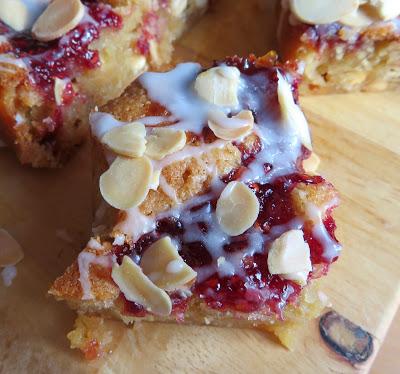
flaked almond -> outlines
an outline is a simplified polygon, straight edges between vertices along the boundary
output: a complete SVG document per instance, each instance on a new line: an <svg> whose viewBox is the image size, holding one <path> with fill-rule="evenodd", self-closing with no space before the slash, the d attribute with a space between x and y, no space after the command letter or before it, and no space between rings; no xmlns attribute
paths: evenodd
<svg viewBox="0 0 400 374"><path fill-rule="evenodd" d="M278 72L278 87L277 91L278 95L278 99L280 106L282 118L284 125L297 133L303 145L310 150L312 150L311 138L307 122L305 117L299 106L295 103L290 85L280 72Z"/></svg>
<svg viewBox="0 0 400 374"><path fill-rule="evenodd" d="M142 157L146 149L146 142L145 135L146 131L144 125L138 122L134 122L121 126L113 128L105 134L102 138L102 143L104 144L117 154L128 157Z"/></svg>
<svg viewBox="0 0 400 374"><path fill-rule="evenodd" d="M229 183L222 192L217 202L216 211L217 219L223 231L232 236L240 235L252 226L257 218L259 213L259 202L253 191L246 185L242 182L233 181Z"/></svg>
<svg viewBox="0 0 400 374"><path fill-rule="evenodd" d="M190 282L196 278L197 274L191 267L187 265L179 254L176 246L172 243L171 238L167 236L153 243L144 253L141 260L140 265L144 273L159 287L168 291L174 290Z"/></svg>
<svg viewBox="0 0 400 374"><path fill-rule="evenodd" d="M168 316L172 310L172 303L170 298L166 292L157 286L143 273L141 268L136 264L127 256L123 256L122 265L114 264L112 270L112 278L124 295L127 300L140 304L147 310L157 315Z"/></svg>
<svg viewBox="0 0 400 374"><path fill-rule="evenodd" d="M16 264L23 259L24 255L23 251L21 247L17 241L4 229L0 229L0 267L12 266Z"/></svg>
<svg viewBox="0 0 400 374"><path fill-rule="evenodd" d="M290 0L290 7L295 16L302 21L309 24L326 24L334 22L346 15L351 13L357 9L359 5L359 0Z"/></svg>
<svg viewBox="0 0 400 374"><path fill-rule="evenodd" d="M306 285L307 283L309 272L310 271L303 271L301 272L285 274L280 274L280 277L287 280L291 280L297 283L302 286Z"/></svg>
<svg viewBox="0 0 400 374"><path fill-rule="evenodd" d="M316 153L314 152L312 152L309 158L304 160L303 159L302 165L305 172L310 174L314 174L317 170L320 164L320 159Z"/></svg>
<svg viewBox="0 0 400 374"><path fill-rule="evenodd" d="M65 90L66 82L68 81L57 78L55 78L54 83L54 94L55 100L57 105L62 105L63 103L63 95Z"/></svg>
<svg viewBox="0 0 400 374"><path fill-rule="evenodd" d="M0 20L9 26L16 31L22 31L28 28L30 22L29 11L25 3L21 0L2 0L0 6Z"/></svg>
<svg viewBox="0 0 400 374"><path fill-rule="evenodd" d="M274 241L268 253L268 271L272 274L286 275L301 272L309 272L312 270L312 266L310 258L310 249L308 245L304 240L303 233L301 230L294 230L294 229L286 232Z"/></svg>
<svg viewBox="0 0 400 374"><path fill-rule="evenodd" d="M187 0L171 0L170 7L170 11L173 16L178 17L183 13L187 6Z"/></svg>
<svg viewBox="0 0 400 374"><path fill-rule="evenodd" d="M368 6L364 7L360 7L352 12L343 16L339 20L342 24L353 27L365 27L369 25L374 22L378 21L379 19L375 14L375 12L371 12L369 7Z"/></svg>
<svg viewBox="0 0 400 374"><path fill-rule="evenodd" d="M80 0L52 0L46 9L36 21L32 28L32 33L37 40L44 41L50 41L59 38L77 26L83 18L85 10L83 5Z"/></svg>
<svg viewBox="0 0 400 374"><path fill-rule="evenodd" d="M194 87L199 96L210 103L222 106L234 107L238 105L238 90L240 78L240 71L235 67L219 66L207 70L197 76Z"/></svg>
<svg viewBox="0 0 400 374"><path fill-rule="evenodd" d="M100 180L100 190L103 197L110 205L118 209L129 209L142 203L147 196L151 182L152 172L153 174L152 165L149 159L145 157L128 159L128 158L117 157L106 172L101 175Z"/></svg>
<svg viewBox="0 0 400 374"><path fill-rule="evenodd" d="M186 142L186 133L182 130L177 130L165 128L156 128L152 131L151 135L147 136L147 140L146 155L153 159L157 160L161 160L166 156L170 154L174 153L180 150L185 146Z"/></svg>
<svg viewBox="0 0 400 374"><path fill-rule="evenodd" d="M153 173L151 179L150 185L150 189L155 190L155 192L158 188L160 183L161 170L159 169L157 170L153 170Z"/></svg>
<svg viewBox="0 0 400 374"><path fill-rule="evenodd" d="M234 140L242 137L248 134L252 130L254 123L254 118L252 112L248 110L242 110L236 115L232 117L227 117L225 113L219 110L210 111L208 118L208 126L218 138L225 140Z"/></svg>
<svg viewBox="0 0 400 374"><path fill-rule="evenodd" d="M370 0L371 5L375 7L378 13L380 18L383 20L388 20L393 19L399 16L400 14L400 1L398 0Z"/></svg>

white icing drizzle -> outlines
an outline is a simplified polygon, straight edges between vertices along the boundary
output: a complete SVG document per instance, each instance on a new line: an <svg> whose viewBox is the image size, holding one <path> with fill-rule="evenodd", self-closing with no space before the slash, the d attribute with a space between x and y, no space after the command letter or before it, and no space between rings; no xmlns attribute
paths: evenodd
<svg viewBox="0 0 400 374"><path fill-rule="evenodd" d="M153 231L156 223L153 217L142 214L138 208L134 207L126 211L125 210L126 218L115 226L115 230L122 232L132 237L132 240L135 241L139 239L143 234Z"/></svg>
<svg viewBox="0 0 400 374"><path fill-rule="evenodd" d="M159 185L162 189L165 194L175 203L176 203L179 201L174 188L168 184L168 183L163 175L161 173L159 180Z"/></svg>
<svg viewBox="0 0 400 374"><path fill-rule="evenodd" d="M91 289L90 275L89 271L91 265L99 265L103 267L110 268L112 267L113 261L112 255L100 256L90 252L83 251L79 255L77 260L80 274L79 279L82 289L82 300L89 300L94 298Z"/></svg>
<svg viewBox="0 0 400 374"><path fill-rule="evenodd" d="M272 183L276 177L293 173L297 171L296 161L301 153L302 139L309 137L306 121L300 109L293 99L289 100L290 109L297 115L288 118L288 124L273 118L265 98L265 92L272 89L269 81L262 72L251 75L241 74L238 96L240 104L235 108L220 108L197 97L193 89L193 84L197 75L201 70L200 65L192 63L179 64L174 70L166 73L145 73L139 79L150 99L162 105L172 114L168 117L147 117L136 120L148 126L167 121L175 123L168 128L175 128L199 134L206 125L209 112L216 109L224 110L225 114L235 114L243 109L249 109L256 113L254 131L262 141L262 149L239 179L244 182L255 181L261 183ZM204 164L213 177L211 183L211 192L200 196L196 196L185 202L179 202L175 191L166 181L164 177L160 176L160 187L176 203L173 208L156 216L144 216L137 207L127 210L125 219L117 225L115 229L128 235L135 241L144 234L153 231L158 220L168 217L174 217L180 220L185 228L183 243L203 242L213 260L211 265L203 266L196 269L199 283L217 271L220 276L243 274L242 259L267 250L264 243L270 243L289 229L302 229L305 219L298 217L284 225L274 226L267 235L254 227L246 232L247 245L244 249L231 253L224 251L224 246L233 242L235 238L231 237L222 231L217 221L215 213L208 204L194 211L188 211L193 207L203 204L219 196L225 185L217 175L215 163ZM230 141L218 140L212 143L195 146L186 146L180 151L166 157L159 161L152 161L154 170L160 170L173 163L189 157L195 157L200 160L201 155L217 148L222 148ZM92 133L100 139L106 131L125 124L106 113L92 113L91 119ZM328 235L321 219L316 219L313 233L325 248L327 259L332 259L338 251L338 245ZM287 93L291 94L291 87L288 78L277 70L277 77ZM267 175L264 170L264 163L272 164L273 168ZM205 234L199 227L200 222L207 224L208 230ZM300 116L303 123L298 123Z"/></svg>
<svg viewBox="0 0 400 374"><path fill-rule="evenodd" d="M26 69L27 67L25 63L22 59L17 59L12 56L13 55L7 54L0 54L0 71L6 72L11 74L15 73L17 69ZM16 68L10 67L10 66L10 65L15 67Z"/></svg>
<svg viewBox="0 0 400 374"><path fill-rule="evenodd" d="M29 21L27 25L29 29L31 28L36 20L42 13L50 2L50 0L22 0L22 1L26 6L28 10L29 14Z"/></svg>
<svg viewBox="0 0 400 374"><path fill-rule="evenodd" d="M313 236L318 240L323 247L324 251L324 256L328 261L332 261L334 257L338 256L341 250L341 245L331 238L331 237L327 231L325 226L323 222L321 209L314 204L309 202L306 205L306 214L309 219L313 221L314 225L312 231ZM330 207L336 204L335 202L329 204ZM322 212L326 211L323 208Z"/></svg>

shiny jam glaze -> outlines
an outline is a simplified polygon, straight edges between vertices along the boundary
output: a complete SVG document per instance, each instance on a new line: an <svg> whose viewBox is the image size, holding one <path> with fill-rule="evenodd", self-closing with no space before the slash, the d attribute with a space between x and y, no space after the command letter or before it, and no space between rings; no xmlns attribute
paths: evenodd
<svg viewBox="0 0 400 374"><path fill-rule="evenodd" d="M222 310L231 310L248 313L261 310L267 310L280 315L286 303L294 301L302 288L294 282L282 279L277 275L271 275L268 270L267 263L267 253L258 253L253 256L247 256L242 261L243 275L234 275L230 277L220 277L217 272L202 282L196 282L191 291L205 301L210 308ZM262 185L258 184L249 185L255 191L261 207L260 213L255 226L259 226L266 234L275 226L285 224L295 217L294 209L290 193L298 183L313 184L321 184L326 183L322 177L316 176L311 177L303 174L294 174L277 179L274 183ZM153 243L161 237L167 234L180 245L180 254L186 263L194 269L211 264L212 258L205 244L200 241L188 243L184 241L185 228L182 222L173 216L158 221L156 230L142 236L134 245L114 246L114 250L120 264L124 255L130 255L138 264L144 251ZM323 257L323 251L321 243L314 237L311 230L306 225L303 229L305 241L310 245L311 260L316 269L324 268L320 276L328 270L328 266L331 262ZM223 249L228 253L239 251L247 246L248 235L244 234L233 238ZM137 316L144 316L146 312L141 305L126 301L124 313ZM329 211L324 221L324 225L332 239L336 240L334 233L336 226ZM177 312L176 306L179 305L179 312L184 312L187 303L172 294L173 313ZM191 214L208 203L215 210L215 201L210 201L181 214ZM204 223L199 223L201 230L206 231L209 227ZM264 249L271 243L264 242ZM314 277L312 272L309 277Z"/></svg>
<svg viewBox="0 0 400 374"><path fill-rule="evenodd" d="M64 79L72 79L80 71L97 68L101 63L99 56L99 52L90 48L90 44L95 40L99 38L101 30L106 29L112 29L116 30L122 28L122 20L121 16L115 13L109 5L92 0L85 0L83 2L87 9L87 14L78 26L59 39L48 42L41 42L36 40L28 33L9 34L8 41L11 47L10 51L14 54L16 58L22 58L30 69L29 74L31 81L47 99L54 101L54 94L53 90L55 78ZM67 105L71 103L74 95L72 85L67 88L64 99L63 104ZM0 35L7 34L12 31L2 24L0 30ZM94 21L89 21L89 15Z"/></svg>
<svg viewBox="0 0 400 374"><path fill-rule="evenodd" d="M158 39L159 33L159 17L156 12L151 11L146 14L143 19L141 28L140 35L136 43L136 47L139 53L145 56L149 55L150 49L150 41Z"/></svg>
<svg viewBox="0 0 400 374"><path fill-rule="evenodd" d="M242 261L243 274L226 277L220 277L218 273L213 274L202 282L196 282L191 291L206 302L209 307L220 310L229 310L248 313L258 311L268 311L280 316L285 305L294 301L301 291L301 287L294 282L270 274L267 265L267 253L257 253L252 256L245 257ZM319 176L310 176L303 174L293 174L276 179L272 184L260 184L254 183L249 186L255 191L261 207L255 226L260 228L266 234L275 226L286 224L296 216L290 192L300 183L309 184L325 184L325 180ZM178 219L174 217L167 217L158 221L154 231L144 235L133 245L114 246L114 251L120 264L124 255L130 255L138 264L144 251L153 243L161 237L167 234L179 244L181 256L188 265L195 269L212 264L212 256L204 243L200 241L192 242L187 242L183 239L185 232L184 224ZM318 274L310 273L310 278L315 278L325 274L330 263L337 259L330 261L324 258L322 245L313 235L311 229L305 225L303 229L305 241L309 244L312 264ZM248 238L246 233L233 238L230 243L224 246L224 252L230 253L244 249L248 243ZM125 301L125 313L139 317L147 314L144 308L136 303ZM174 308L173 313L184 313L188 301L175 295L171 295ZM334 233L336 226L329 210L323 223L330 237L336 241ZM212 200L192 208L183 214L191 214L208 204L214 212L216 200ZM203 233L208 230L207 223L198 223ZM269 247L270 243L266 241L263 248Z"/></svg>
<svg viewBox="0 0 400 374"><path fill-rule="evenodd" d="M246 251L255 232L262 236L261 249L251 253L247 252L239 262L240 271L235 271L234 275L223 275L213 268L216 258L212 248L207 247L205 236L213 230L213 225L218 223L207 218L215 215L216 204L219 194L212 190L207 200L195 205L185 207L179 210L179 215L164 216L157 221L154 230L141 236L136 242L112 247L119 264L124 255L129 255L138 265L143 254L149 246L163 236L168 235L176 242L181 256L186 263L197 271L207 275L197 279L190 289L194 296L202 300L211 308L216 310L248 313L257 312L274 315L281 319L285 304L295 302L301 291L301 286L294 282L269 273L267 264L268 250L279 230L287 231L297 217L291 193L298 184L315 185L324 185L328 183L321 177L305 175L301 161L309 157L310 152L303 145L293 167L296 171L291 174L276 177L268 183L247 183L253 190L260 204L260 211L254 226L239 236L228 237L222 246L222 256L227 258ZM242 73L249 75L261 72L270 84L270 89L263 93L269 113L274 120L280 121L280 109L277 97L277 78L276 69L271 69L267 61L265 66L257 66L252 58L245 59L233 57L224 61L229 65L238 67ZM241 152L241 166L219 179L225 184L240 179L249 166L257 160L257 155L264 151L261 139L257 138L249 145L239 142L234 144ZM318 278L327 271L328 267L336 258L328 259L324 257L322 245L305 222L302 226L305 241L309 244L313 269L308 278ZM191 298L175 293L170 295L173 305L173 314L178 321L182 320L184 312ZM190 134L190 140L194 143L198 142L211 143L215 141L215 136L205 126L200 134ZM123 313L139 317L146 315L144 308L137 304L125 300ZM329 237L336 242L334 234L335 226L329 209L323 223ZM185 221L185 217L195 216L201 210L201 221ZM275 167L266 162L262 167L267 176ZM295 77L292 86L294 96L297 97ZM195 226L200 236L189 235ZM263 114L252 111L255 117ZM203 269L212 270L204 273Z"/></svg>

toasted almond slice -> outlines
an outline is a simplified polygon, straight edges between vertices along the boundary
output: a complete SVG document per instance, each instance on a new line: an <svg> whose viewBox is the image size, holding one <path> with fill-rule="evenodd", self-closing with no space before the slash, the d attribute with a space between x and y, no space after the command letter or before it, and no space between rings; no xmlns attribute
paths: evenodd
<svg viewBox="0 0 400 374"><path fill-rule="evenodd" d="M145 309L157 315L168 316L172 310L172 303L170 298L166 292L157 286L143 273L141 268L136 264L127 256L123 256L122 265L114 264L112 270L112 278L126 298L128 300L139 304L145 307Z"/></svg>
<svg viewBox="0 0 400 374"><path fill-rule="evenodd" d="M161 170L159 168L158 170L154 170L152 176L150 185L150 189L155 190L155 192L158 188L160 183Z"/></svg>
<svg viewBox="0 0 400 374"><path fill-rule="evenodd" d="M257 218L259 213L259 202L253 191L246 185L242 182L233 181L229 183L222 192L217 202L216 211L217 219L223 231L232 236L240 235L252 226Z"/></svg>
<svg viewBox="0 0 400 374"><path fill-rule="evenodd" d="M130 157L142 157L146 149L145 128L143 124L136 122L121 126L113 128L105 134L102 138L102 142L113 151L118 154L123 156Z"/></svg>
<svg viewBox="0 0 400 374"><path fill-rule="evenodd" d="M66 80L58 79L60 78L55 78L54 85L54 94L55 100L57 105L62 105L63 103L63 95L65 88L66 84Z"/></svg>
<svg viewBox="0 0 400 374"><path fill-rule="evenodd" d="M23 259L24 255L23 251L21 247L17 241L4 229L0 229L0 266L2 267L11 266L16 264Z"/></svg>
<svg viewBox="0 0 400 374"><path fill-rule="evenodd" d="M304 160L303 159L302 165L305 172L310 174L314 174L317 170L320 164L320 159L316 153L314 152L312 152L309 158Z"/></svg>
<svg viewBox="0 0 400 374"><path fill-rule="evenodd" d="M226 114L219 110L212 110L209 114L208 126L218 138L225 140L234 140L242 137L248 134L252 130L254 123L254 118L251 111L247 110L242 110L236 115L230 118L225 115Z"/></svg>
<svg viewBox="0 0 400 374"><path fill-rule="evenodd" d="M380 18L383 20L388 20L393 19L399 16L400 14L400 1L398 0L370 0L371 5L375 7L376 8Z"/></svg>
<svg viewBox="0 0 400 374"><path fill-rule="evenodd" d="M282 118L284 122L284 125L296 131L303 145L310 150L312 150L311 138L310 133L308 128L308 124L304 115L299 106L295 103L290 85L278 70L278 89L277 87L278 99L281 110Z"/></svg>
<svg viewBox="0 0 400 374"><path fill-rule="evenodd" d="M310 258L310 249L308 245L304 240L303 233L301 230L289 230L274 241L268 253L268 269L271 274L288 274L302 272L309 272L312 270L312 266Z"/></svg>
<svg viewBox="0 0 400 374"><path fill-rule="evenodd" d="M310 271L301 271L303 272L299 272L287 274L280 274L280 277L284 279L291 280L297 283L302 286L306 285L307 283L309 272Z"/></svg>
<svg viewBox="0 0 400 374"><path fill-rule="evenodd" d="M187 6L187 0L171 0L170 9L171 14L176 17L179 17L183 13Z"/></svg>
<svg viewBox="0 0 400 374"><path fill-rule="evenodd" d="M176 130L165 128L155 128L151 134L147 137L147 141L146 154L153 159L157 160L161 160L166 156L170 154L174 153L180 150L185 146L186 142L186 133L182 130Z"/></svg>
<svg viewBox="0 0 400 374"><path fill-rule="evenodd" d="M376 15L369 11L370 10L369 6L365 6L367 7L360 7L352 12L343 16L339 20L342 24L347 25L353 27L365 27L376 21L380 20L379 19Z"/></svg>
<svg viewBox="0 0 400 374"><path fill-rule="evenodd" d="M29 11L25 3L21 0L2 0L0 6L0 20L12 28L16 31L22 31L28 28L30 22Z"/></svg>
<svg viewBox="0 0 400 374"><path fill-rule="evenodd" d="M32 32L35 38L41 41L50 41L59 38L77 26L83 18L85 10L83 5L80 0L53 0L46 9L36 21L32 28Z"/></svg>
<svg viewBox="0 0 400 374"><path fill-rule="evenodd" d="M357 9L359 5L359 0L290 0L291 11L303 22L311 24L325 24L334 22Z"/></svg>
<svg viewBox="0 0 400 374"><path fill-rule="evenodd" d="M152 164L146 156L132 159L117 157L107 171L100 176L100 190L103 197L110 205L118 209L129 209L142 203L147 196L151 182L152 172Z"/></svg>
<svg viewBox="0 0 400 374"><path fill-rule="evenodd" d="M207 70L197 76L194 87L198 95L205 100L211 103L222 106L235 107L238 105L238 91L240 76L240 71L235 67L219 66Z"/></svg>
<svg viewBox="0 0 400 374"><path fill-rule="evenodd" d="M179 254L177 248L172 242L169 236L166 236L151 245L144 253L141 260L140 265L144 273L159 287L168 291L171 291L187 284L196 278L197 274L191 267L187 265Z"/></svg>

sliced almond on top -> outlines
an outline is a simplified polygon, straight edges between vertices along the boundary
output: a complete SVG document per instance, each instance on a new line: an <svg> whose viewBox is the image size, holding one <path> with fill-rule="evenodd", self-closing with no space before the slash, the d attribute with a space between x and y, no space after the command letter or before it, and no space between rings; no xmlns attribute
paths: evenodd
<svg viewBox="0 0 400 374"><path fill-rule="evenodd" d="M280 277L287 280L291 280L297 283L302 286L306 285L307 283L309 272L310 271L303 271L301 272L292 273L286 274L280 274Z"/></svg>
<svg viewBox="0 0 400 374"><path fill-rule="evenodd" d="M234 140L242 137L248 134L252 130L254 123L254 118L252 112L248 110L242 110L236 115L231 118L227 117L225 113L219 110L214 110L209 113L208 126L218 138L225 140Z"/></svg>
<svg viewBox="0 0 400 374"><path fill-rule="evenodd" d="M4 229L0 229L0 266L2 267L11 266L16 264L23 259L24 255L23 251L21 247L17 241Z"/></svg>
<svg viewBox="0 0 400 374"><path fill-rule="evenodd" d="M398 0L370 0L371 5L375 7L379 16L382 20L388 20L393 19L400 15L400 1Z"/></svg>
<svg viewBox="0 0 400 374"><path fill-rule="evenodd" d="M339 22L345 25L353 27L365 27L369 25L374 22L378 21L380 19L376 16L375 12L371 12L368 4L366 7L362 6L350 13L345 15L339 19Z"/></svg>
<svg viewBox="0 0 400 374"><path fill-rule="evenodd" d="M171 0L170 7L170 11L173 16L178 17L183 13L187 6L187 0Z"/></svg>
<svg viewBox="0 0 400 374"><path fill-rule="evenodd" d="M30 20L29 11L25 3L21 0L2 0L0 6L0 20L12 28L16 31L23 31L29 27Z"/></svg>
<svg viewBox="0 0 400 374"><path fill-rule="evenodd" d="M127 256L123 256L122 265L114 264L112 270L112 278L124 295L127 300L140 304L147 310L157 315L168 316L172 310L172 303L170 298L166 292L157 286L143 273L141 268L136 264Z"/></svg>
<svg viewBox="0 0 400 374"><path fill-rule="evenodd" d="M170 237L166 236L151 245L144 253L141 260L140 265L144 273L159 287L168 291L174 290L186 284L196 278L197 274L191 267L187 265L179 254L177 248L171 241Z"/></svg>
<svg viewBox="0 0 400 374"><path fill-rule="evenodd" d="M59 38L77 26L83 18L85 11L84 7L80 0L53 0L46 9L36 21L32 28L32 33L37 40L44 41L50 41Z"/></svg>
<svg viewBox="0 0 400 374"><path fill-rule="evenodd" d="M194 88L198 95L205 100L213 104L224 106L234 107L238 105L238 92L240 77L240 71L235 67L223 66L219 66L207 70L197 76L194 86Z"/></svg>
<svg viewBox="0 0 400 374"><path fill-rule="evenodd" d="M359 5L359 0L290 0L290 6L292 13L303 22L310 24L328 24L337 21L344 16L356 10Z"/></svg>
<svg viewBox="0 0 400 374"><path fill-rule="evenodd" d="M142 157L146 149L146 143L145 134L146 132L145 127L142 123L134 122L121 126L112 128L111 130L104 134L101 141L113 151L118 154L123 156L132 157Z"/></svg>
<svg viewBox="0 0 400 374"><path fill-rule="evenodd" d="M297 133L303 145L310 150L312 150L311 136L309 131L308 124L304 115L299 106L295 103L292 92L291 87L287 80L286 80L278 70L278 86L277 90L280 107L283 121L284 121L284 125L293 130Z"/></svg>
<svg viewBox="0 0 400 374"><path fill-rule="evenodd" d="M153 170L150 160L145 156L143 157L130 159L126 158L117 157L106 172L101 175L100 180L100 190L103 197L110 205L118 209L128 209L137 206L143 202L147 195L150 187Z"/></svg>
<svg viewBox="0 0 400 374"><path fill-rule="evenodd" d="M302 230L289 230L283 234L273 242L268 254L268 269L271 274L288 274L302 272L309 272L312 270L312 266L310 258L310 249L308 244L304 240L303 234Z"/></svg>
<svg viewBox="0 0 400 374"><path fill-rule="evenodd" d="M155 191L158 189L160 183L161 169L156 169L158 170L153 170L153 173L151 179L150 186L149 188Z"/></svg>
<svg viewBox="0 0 400 374"><path fill-rule="evenodd" d="M65 90L66 84L67 81L62 79L56 78L55 77L54 84L54 94L55 100L57 105L62 105L63 103L63 95Z"/></svg>
<svg viewBox="0 0 400 374"><path fill-rule="evenodd" d="M320 164L320 159L316 153L314 152L312 152L309 158L304 160L303 159L302 165L305 172L310 174L314 174L317 170Z"/></svg>
<svg viewBox="0 0 400 374"><path fill-rule="evenodd" d="M229 183L222 192L217 202L216 211L217 219L223 231L232 236L239 235L243 233L253 225L257 218L259 213L259 202L253 191L246 185L242 182L233 181Z"/></svg>
<svg viewBox="0 0 400 374"><path fill-rule="evenodd" d="M186 142L186 133L182 130L177 130L165 128L156 128L152 131L151 135L147 136L147 141L146 154L153 159L157 160L161 160L166 156L170 154L174 153L180 150L185 146Z"/></svg>

